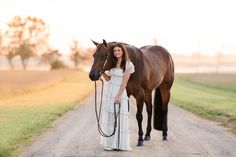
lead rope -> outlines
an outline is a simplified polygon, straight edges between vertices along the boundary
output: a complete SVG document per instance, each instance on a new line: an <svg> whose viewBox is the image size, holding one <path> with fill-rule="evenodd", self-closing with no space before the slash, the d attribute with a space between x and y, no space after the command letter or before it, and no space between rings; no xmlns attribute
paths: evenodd
<svg viewBox="0 0 236 157"><path fill-rule="evenodd" d="M103 89L104 83L102 79L99 80L102 82L101 98L100 101L99 114L97 111L97 85L95 80L95 113L98 126L98 132L99 132L101 136L106 137L110 137L114 135L115 133L115 132L117 125L117 120L119 115L118 135L118 147L117 151L121 150L119 149L120 139L120 109L121 105L119 104L118 103L119 107L117 114L116 112L116 108L114 103L114 117L115 119L113 132L109 135L108 135L103 132L101 127L100 124L101 111L102 105Z"/></svg>
<svg viewBox="0 0 236 157"><path fill-rule="evenodd" d="M119 125L118 125L118 150L117 151L119 151L121 149L119 147L120 146L120 115L119 115ZM119 112L120 112L120 107L121 105L119 104ZM119 113L119 114L121 114Z"/></svg>

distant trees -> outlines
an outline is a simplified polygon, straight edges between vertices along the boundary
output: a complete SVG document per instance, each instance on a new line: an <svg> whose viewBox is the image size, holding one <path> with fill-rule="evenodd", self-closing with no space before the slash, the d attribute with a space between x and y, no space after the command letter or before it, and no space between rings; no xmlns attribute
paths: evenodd
<svg viewBox="0 0 236 157"><path fill-rule="evenodd" d="M41 57L40 62L43 63L50 64L50 69L52 70L56 69L67 68L67 67L60 59L61 55L62 57L61 52L60 54L58 50L53 50L49 49L47 52L42 54Z"/></svg>
<svg viewBox="0 0 236 157"><path fill-rule="evenodd" d="M25 18L22 18L18 16L15 16L8 24L8 28L4 36L6 43L7 46L5 48L7 52L6 51L6 56L12 68L13 68L12 59L19 54L23 68L24 69L28 68L27 67L27 63L29 59L30 58L38 55L39 52L44 52L49 47L48 43L49 31L48 27L42 19L35 17L29 16Z"/></svg>
<svg viewBox="0 0 236 157"><path fill-rule="evenodd" d="M14 65L12 61L16 54L15 55L15 50L9 48L7 51L9 52L5 55L7 59L12 70L14 69Z"/></svg>
<svg viewBox="0 0 236 157"><path fill-rule="evenodd" d="M58 50L54 50L48 49L48 51L42 54L41 57L40 62L43 63L49 64L56 60L60 60L59 59L61 56L61 52L60 54Z"/></svg>
<svg viewBox="0 0 236 157"><path fill-rule="evenodd" d="M93 48L89 48L85 49L81 47L80 48L77 40L75 40L73 41L72 42L70 46L71 53L70 58L74 65L74 68L78 68L79 65L88 64L90 62L92 62L92 55L94 51L94 49Z"/></svg>
<svg viewBox="0 0 236 157"><path fill-rule="evenodd" d="M11 69L15 69L14 64L15 62L20 60L20 64L22 64L22 69L26 70L29 63L30 58L37 59L33 61L38 61L41 63L49 64L51 67L51 69L64 68L66 66L60 58L63 55L57 50L51 48L48 42L49 37L50 33L49 32L49 28L43 20L37 17L30 16L23 18L19 16L15 16L7 25L7 28L5 32L0 32L0 55L5 56L11 68ZM92 63L92 55L95 49L91 48L85 48L79 45L78 41L74 40L70 45L70 60L73 64L74 69L79 67L82 68L86 67Z"/></svg>
<svg viewBox="0 0 236 157"><path fill-rule="evenodd" d="M80 51L78 45L78 41L74 40L70 46L71 53L70 58L71 60L74 64L74 68L77 68L79 63L80 57Z"/></svg>
<svg viewBox="0 0 236 157"><path fill-rule="evenodd" d="M14 70L14 64L13 66L12 59L13 59L15 55L15 52L12 48L11 50L9 45L5 46L4 43L4 34L2 34L1 30L0 32L0 55L6 56L7 59L12 70L13 68Z"/></svg>

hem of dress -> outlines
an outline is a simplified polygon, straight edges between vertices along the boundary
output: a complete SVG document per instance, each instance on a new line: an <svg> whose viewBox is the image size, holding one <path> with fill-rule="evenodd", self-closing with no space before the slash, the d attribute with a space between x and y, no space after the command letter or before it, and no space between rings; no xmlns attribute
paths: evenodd
<svg viewBox="0 0 236 157"><path fill-rule="evenodd" d="M132 150L131 147L121 147L120 149L119 147L120 150L125 151L131 151ZM106 147L111 149L119 149L117 148L116 147L108 146L104 144L100 143L103 147Z"/></svg>

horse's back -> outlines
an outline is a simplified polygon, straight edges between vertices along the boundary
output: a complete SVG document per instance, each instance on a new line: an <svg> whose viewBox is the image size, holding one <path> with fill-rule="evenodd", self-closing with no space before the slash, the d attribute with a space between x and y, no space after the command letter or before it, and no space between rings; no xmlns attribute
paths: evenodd
<svg viewBox="0 0 236 157"><path fill-rule="evenodd" d="M174 78L174 64L172 58L170 54L164 47L155 45L148 45L140 48L144 55L146 60L146 64L149 66L147 68L153 69L151 71L155 73L152 75L155 75L161 79L167 82L171 86L173 82Z"/></svg>
<svg viewBox="0 0 236 157"><path fill-rule="evenodd" d="M156 45L147 45L140 48L140 49L144 54L145 55L155 55L153 56L158 55L162 55L166 56L165 55L169 56L170 54L164 47Z"/></svg>

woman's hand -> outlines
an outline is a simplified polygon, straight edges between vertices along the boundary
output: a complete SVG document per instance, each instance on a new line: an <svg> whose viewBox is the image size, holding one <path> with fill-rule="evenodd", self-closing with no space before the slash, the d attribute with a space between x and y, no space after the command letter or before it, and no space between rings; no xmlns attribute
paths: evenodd
<svg viewBox="0 0 236 157"><path fill-rule="evenodd" d="M120 104L121 102L121 96L117 95L115 98L114 104L115 103L116 104Z"/></svg>

